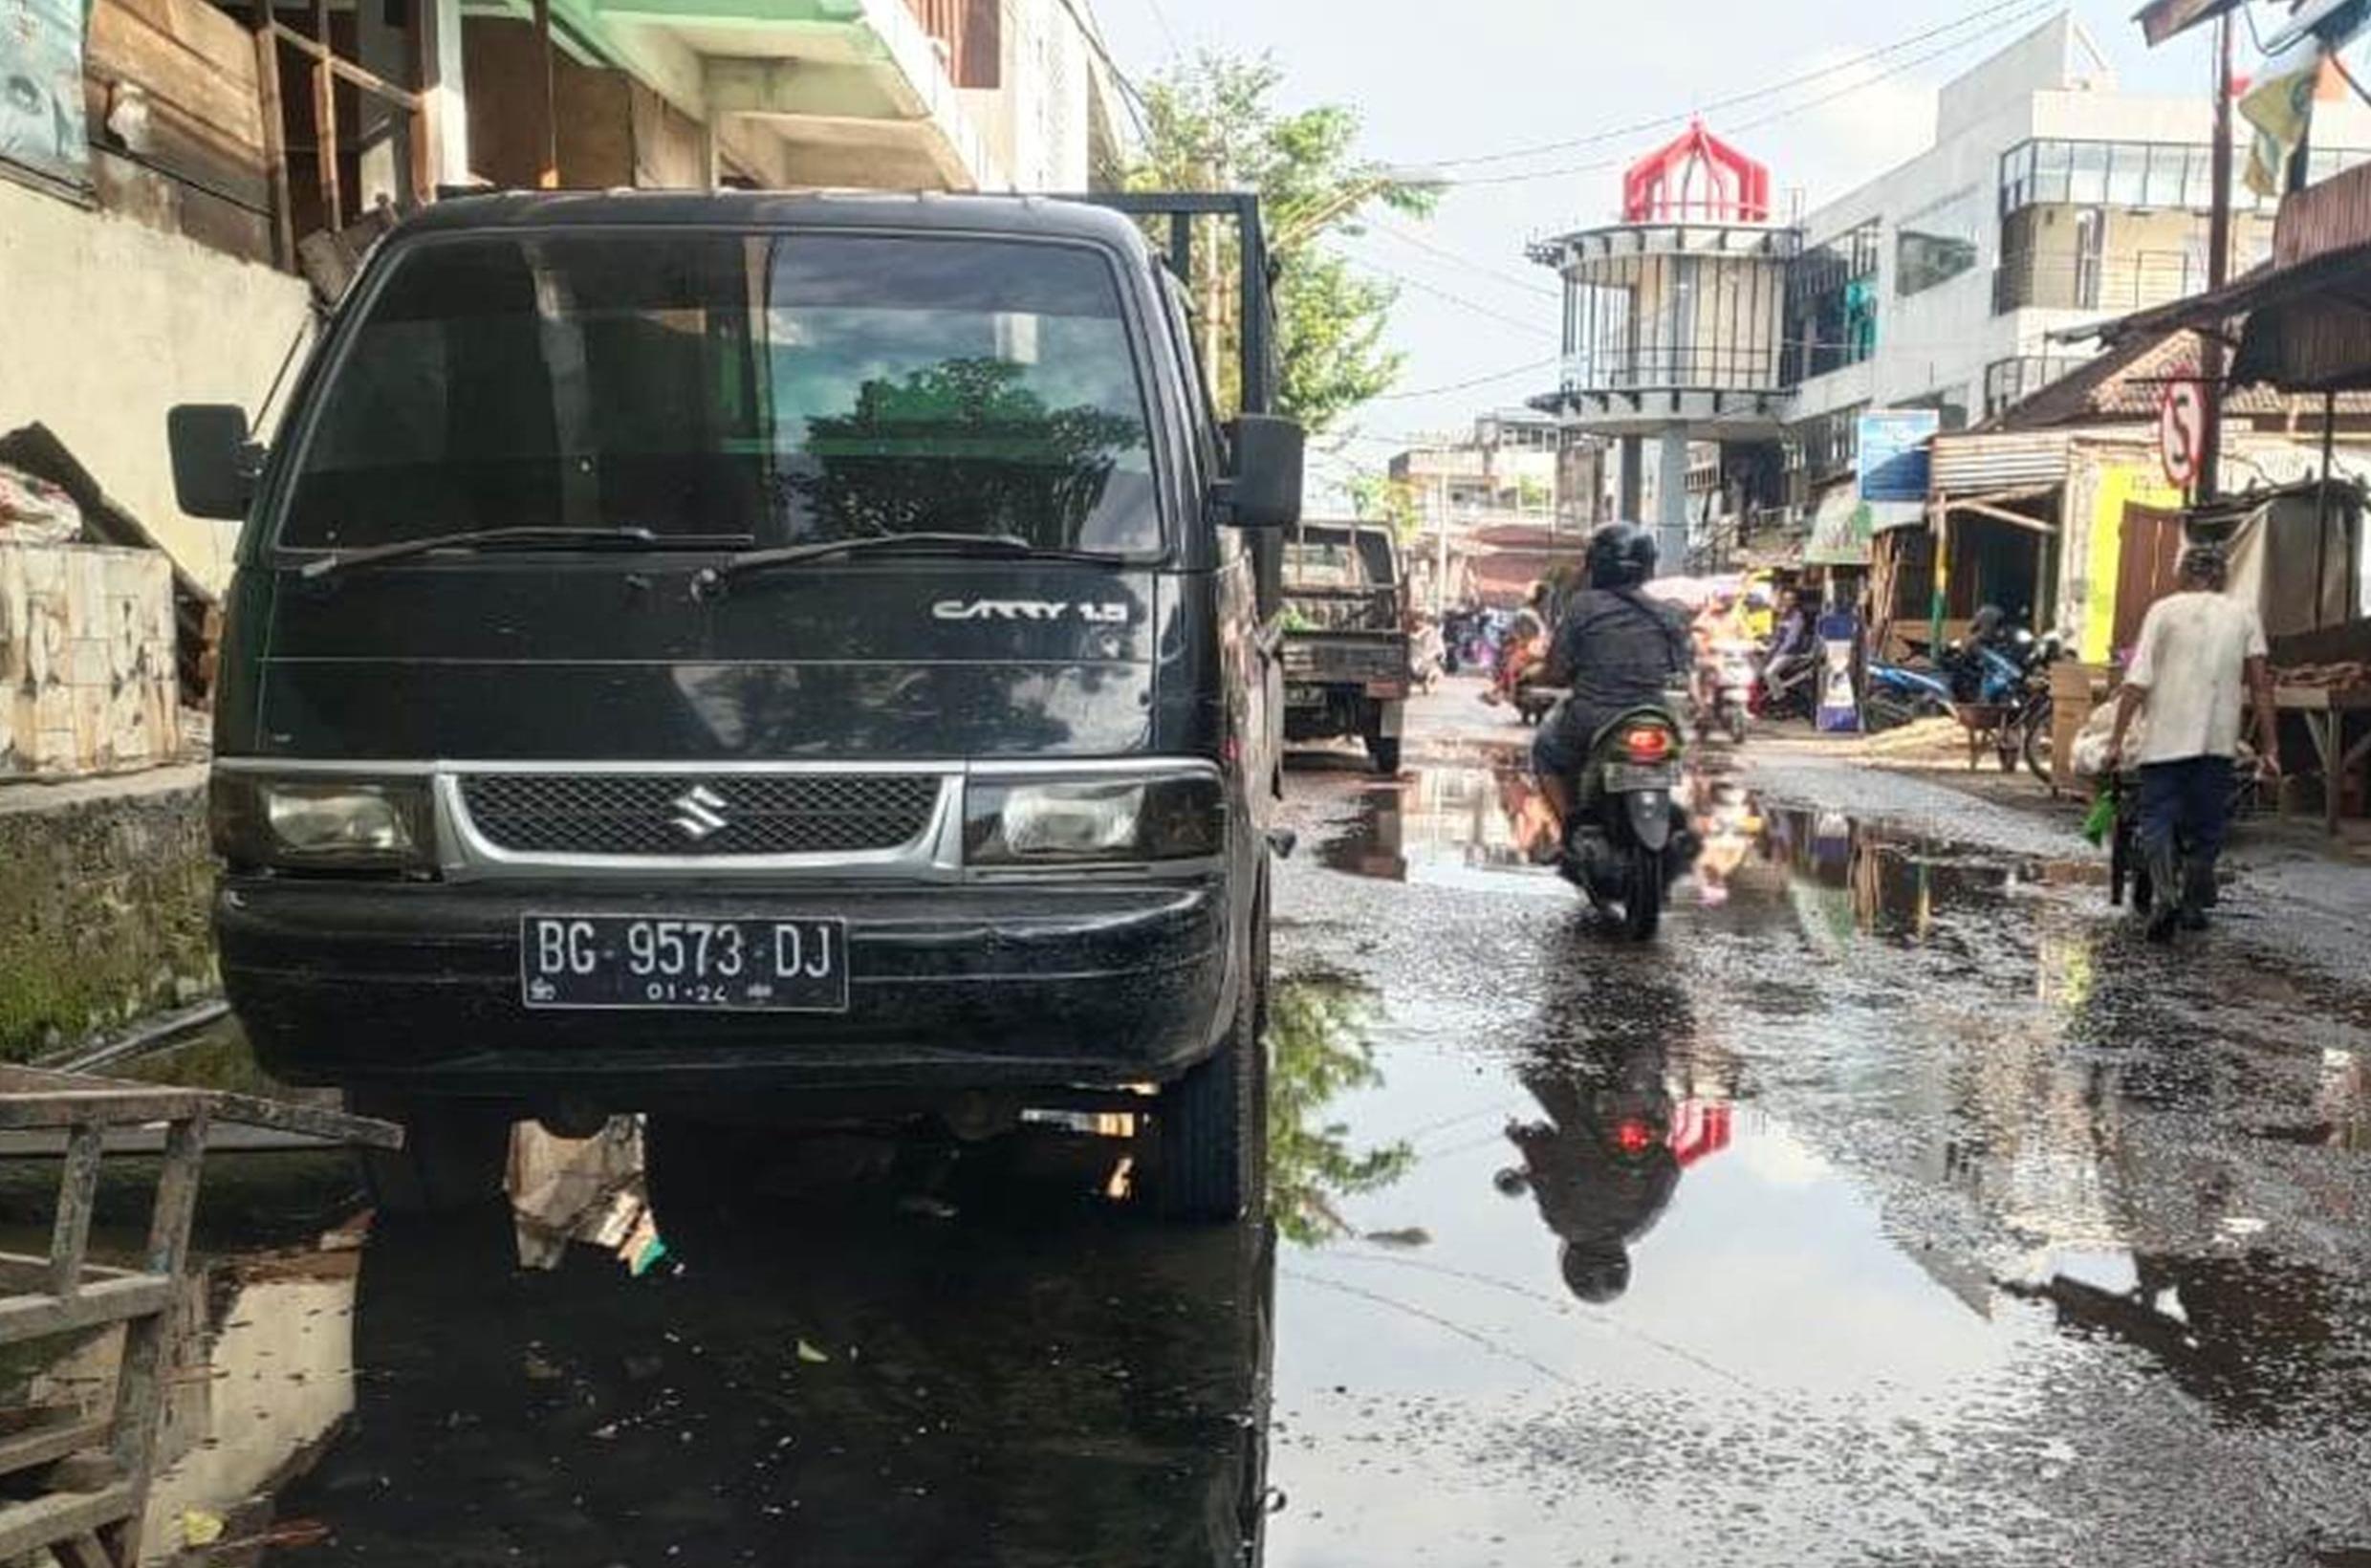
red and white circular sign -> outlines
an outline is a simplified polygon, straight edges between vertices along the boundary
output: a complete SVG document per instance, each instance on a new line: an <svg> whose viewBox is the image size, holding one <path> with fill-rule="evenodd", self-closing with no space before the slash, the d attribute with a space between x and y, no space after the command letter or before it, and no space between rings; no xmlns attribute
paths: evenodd
<svg viewBox="0 0 2371 1568"><path fill-rule="evenodd" d="M2203 383L2193 379L2169 381L2162 398L2159 412L2159 435L2162 464L2166 477L2173 485L2186 489L2196 481L2201 471L2207 417L2206 392Z"/></svg>

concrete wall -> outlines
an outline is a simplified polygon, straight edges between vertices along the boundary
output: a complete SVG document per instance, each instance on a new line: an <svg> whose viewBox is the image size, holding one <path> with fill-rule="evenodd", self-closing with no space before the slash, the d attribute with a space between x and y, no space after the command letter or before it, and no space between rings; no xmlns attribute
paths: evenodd
<svg viewBox="0 0 2371 1568"><path fill-rule="evenodd" d="M174 508L164 436L164 409L178 402L228 402L255 407L308 315L308 290L300 280L120 217L96 213L12 183L0 180L0 430L37 420L49 425L116 499L141 520L194 577L215 587L227 579L237 526L185 518Z"/></svg>
<svg viewBox="0 0 2371 1568"><path fill-rule="evenodd" d="M101 1034L149 1012L211 993L218 986L207 913L212 873L206 824L203 769L160 769L131 779L0 787L0 1059L19 1060Z"/></svg>

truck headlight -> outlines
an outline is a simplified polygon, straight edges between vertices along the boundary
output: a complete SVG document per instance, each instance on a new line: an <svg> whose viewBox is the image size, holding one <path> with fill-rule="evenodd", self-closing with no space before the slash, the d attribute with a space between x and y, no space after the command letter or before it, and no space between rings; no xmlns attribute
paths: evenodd
<svg viewBox="0 0 2371 1568"><path fill-rule="evenodd" d="M972 865L1120 863L1205 858L1218 853L1224 838L1225 796L1218 778L1197 774L1159 778L1026 781L973 781L967 795L966 860Z"/></svg>
<svg viewBox="0 0 2371 1568"><path fill-rule="evenodd" d="M431 869L434 863L430 808L425 781L283 778L218 773L211 782L210 812L215 850L231 866L294 869L412 871Z"/></svg>

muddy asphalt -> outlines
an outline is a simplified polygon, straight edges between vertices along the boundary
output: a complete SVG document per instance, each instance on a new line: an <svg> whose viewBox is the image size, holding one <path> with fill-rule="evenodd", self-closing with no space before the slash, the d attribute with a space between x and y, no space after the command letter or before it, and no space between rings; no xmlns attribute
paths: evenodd
<svg viewBox="0 0 2371 1568"><path fill-rule="evenodd" d="M1708 857L1654 946L1625 947L1523 854L1522 733L1458 686L1419 705L1403 776L1377 781L1346 751L1299 758L1288 810L1302 841L1277 886L1270 1225L1168 1231L1122 1203L1124 1142L1052 1122L985 1145L824 1143L750 1164L735 1210L655 1216L660 1245L589 1219L530 1270L510 1211L362 1228L336 1156L224 1155L209 1177L199 1242L214 1262L200 1370L186 1377L151 1547L209 1514L277 1563L1272 1564L2371 1564L2371 873L2253 844L2208 939L2154 950L2107 904L2101 860L2056 817L1840 761L1813 742L1759 739L1702 771L1693 796ZM74 1387L72 1359L34 1376L35 1392Z"/></svg>

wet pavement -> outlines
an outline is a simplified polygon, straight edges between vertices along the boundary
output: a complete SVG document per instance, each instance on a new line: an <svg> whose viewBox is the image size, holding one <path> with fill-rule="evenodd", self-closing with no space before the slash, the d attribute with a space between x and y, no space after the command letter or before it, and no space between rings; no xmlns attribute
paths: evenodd
<svg viewBox="0 0 2371 1568"><path fill-rule="evenodd" d="M1269 1223L1181 1232L1130 1205L1125 1127L1070 1119L980 1145L837 1138L732 1163L732 1199L646 1182L640 1129L514 1150L513 1211L431 1223L366 1222L338 1158L300 1152L224 1156L209 1174L199 1238L213 1258L202 1366L184 1378L158 1537L196 1508L281 1563L1367 1564L2371 1563L2371 990L2295 939L2251 872L2208 945L2152 950L2107 905L2098 856L2048 822L1932 796L1781 747L1715 760L1692 796L1707 853L1653 947L1622 946L1532 855L1539 827L1510 726L1493 729L1456 688L1430 704L1400 780L1322 765L1295 773L1289 810L1305 844L1278 881ZM11 1370L19 1401L76 1398L79 1361ZM0 1212L38 1212L13 1185Z"/></svg>

